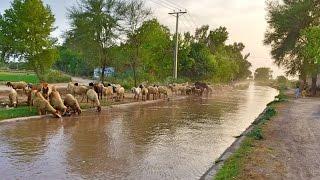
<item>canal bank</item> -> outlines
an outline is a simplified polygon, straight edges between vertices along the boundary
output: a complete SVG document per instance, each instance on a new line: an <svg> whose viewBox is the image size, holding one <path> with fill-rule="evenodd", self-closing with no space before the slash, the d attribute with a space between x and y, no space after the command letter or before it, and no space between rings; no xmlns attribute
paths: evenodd
<svg viewBox="0 0 320 180"><path fill-rule="evenodd" d="M320 134L319 130L320 126L320 98L314 98L296 99L291 98L286 102L271 105L277 110L277 115L270 120L260 126L261 139L257 139L252 137L239 138L238 143L234 145L235 150L232 151L232 155L227 158L222 158L222 162L217 162L206 175L202 179L316 179L320 177L319 163L320 161Z"/></svg>

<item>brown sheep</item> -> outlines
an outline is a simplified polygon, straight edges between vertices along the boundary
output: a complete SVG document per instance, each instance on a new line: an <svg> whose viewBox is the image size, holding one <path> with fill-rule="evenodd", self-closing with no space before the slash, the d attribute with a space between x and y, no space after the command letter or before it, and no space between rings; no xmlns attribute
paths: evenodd
<svg viewBox="0 0 320 180"><path fill-rule="evenodd" d="M150 95L153 95L153 100L156 100L158 96L159 91L158 93L158 88L155 86L149 86L148 89L148 94L147 99L150 100Z"/></svg>
<svg viewBox="0 0 320 180"><path fill-rule="evenodd" d="M168 89L164 86L159 86L158 89L159 93L159 97L160 99L162 94L163 95L165 99L166 98L168 97Z"/></svg>
<svg viewBox="0 0 320 180"><path fill-rule="evenodd" d="M58 111L51 106L48 100L46 100L43 96L41 92L36 92L34 96L35 96L33 100L33 103L34 105L37 109L39 113L39 115L43 115L47 113L46 112L52 113L55 117L60 118L61 118L61 116Z"/></svg>
<svg viewBox="0 0 320 180"><path fill-rule="evenodd" d="M101 108L100 101L99 101L97 93L92 89L89 89L86 94L88 99L92 102L93 106L97 105L95 106L97 106L97 111L100 112L101 110Z"/></svg>
<svg viewBox="0 0 320 180"><path fill-rule="evenodd" d="M41 92L44 98L48 100L49 100L49 97L52 92L52 86L48 86L50 85L47 83L42 83L42 85Z"/></svg>
<svg viewBox="0 0 320 180"><path fill-rule="evenodd" d="M147 99L147 97L149 93L148 94L148 89L142 85L139 86L141 89L142 101L146 101Z"/></svg>
<svg viewBox="0 0 320 180"><path fill-rule="evenodd" d="M16 90L18 89L25 90L28 86L28 84L26 82L22 81L18 82L8 82L5 84L9 87L11 87Z"/></svg>
<svg viewBox="0 0 320 180"><path fill-rule="evenodd" d="M104 85L101 83L91 83L93 82L89 83L89 86L92 87L93 87L93 88L98 95L98 98L102 100L103 96Z"/></svg>
<svg viewBox="0 0 320 180"><path fill-rule="evenodd" d="M78 102L76 98L74 98L74 96L70 94L67 94L65 97L64 101L64 105L71 110L79 115L80 113L81 115L82 111Z"/></svg>
<svg viewBox="0 0 320 180"><path fill-rule="evenodd" d="M173 85L171 84L167 87L171 90L172 94L173 95L177 95L178 91L178 89L174 83Z"/></svg>
<svg viewBox="0 0 320 180"><path fill-rule="evenodd" d="M12 88L10 91L9 96L10 106L15 107L17 107L18 101L18 95L16 90Z"/></svg>
<svg viewBox="0 0 320 180"><path fill-rule="evenodd" d="M66 113L67 108L64 104L62 100L59 92L57 91L55 86L53 86L52 89L52 91L49 97L50 101L50 104L63 115Z"/></svg>
<svg viewBox="0 0 320 180"><path fill-rule="evenodd" d="M106 98L107 102L109 98L111 101L113 98L114 91L112 86L106 86L108 87L104 87L103 90L103 94Z"/></svg>

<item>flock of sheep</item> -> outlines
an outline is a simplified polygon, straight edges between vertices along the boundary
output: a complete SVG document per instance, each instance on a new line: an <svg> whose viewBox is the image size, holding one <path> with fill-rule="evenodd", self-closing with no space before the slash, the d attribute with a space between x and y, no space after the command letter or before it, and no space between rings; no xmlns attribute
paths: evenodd
<svg viewBox="0 0 320 180"><path fill-rule="evenodd" d="M91 101L92 107L96 108L99 113L101 110L101 106L100 102L104 99L107 101L123 101L125 97L125 88L118 84L107 84L106 86L102 83L89 83L89 85L82 85L78 83L68 83L67 92L63 99L55 86L44 83L37 85L28 84L25 82L7 82L7 86L11 87L9 95L10 106L17 107L18 103L18 94L16 90L22 90L28 98L27 101L27 105L35 107L40 115L50 113L59 118L64 115L79 114L82 112L77 97L80 97L82 103L86 98L87 102ZM212 94L213 88L205 83L197 82L195 84L189 85L189 83L177 84L173 84L166 86L161 86L157 85L149 86L141 85L137 87L133 87L131 90L134 96L134 100L139 102L140 98L143 101L150 100L154 100L168 97L169 91L174 95L193 95L202 96L203 94L207 95Z"/></svg>

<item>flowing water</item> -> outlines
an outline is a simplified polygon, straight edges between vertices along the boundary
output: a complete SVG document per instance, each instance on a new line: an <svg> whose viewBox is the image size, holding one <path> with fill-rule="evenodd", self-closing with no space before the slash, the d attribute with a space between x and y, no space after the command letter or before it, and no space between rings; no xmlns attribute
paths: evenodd
<svg viewBox="0 0 320 180"><path fill-rule="evenodd" d="M123 108L114 108L101 113L87 112L79 116L75 116L61 120L53 119L40 119L0 124L0 179L144 179L199 179L226 148L232 144L234 137L242 133L263 110L268 102L272 101L278 92L273 88L256 86L251 84L248 89L223 92L208 98L189 98L182 100L156 103Z"/></svg>

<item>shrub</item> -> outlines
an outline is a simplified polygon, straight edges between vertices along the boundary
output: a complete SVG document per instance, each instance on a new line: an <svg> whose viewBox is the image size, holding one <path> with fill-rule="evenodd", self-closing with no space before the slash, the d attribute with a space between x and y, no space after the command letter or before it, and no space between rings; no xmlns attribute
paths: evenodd
<svg viewBox="0 0 320 180"><path fill-rule="evenodd" d="M69 82L71 81L71 77L70 76L63 73L59 71L55 70L51 70L47 75L47 82L50 83L64 83Z"/></svg>
<svg viewBox="0 0 320 180"><path fill-rule="evenodd" d="M262 140L263 138L262 132L261 128L256 128L252 130L248 135L250 137L254 138L256 140Z"/></svg>

